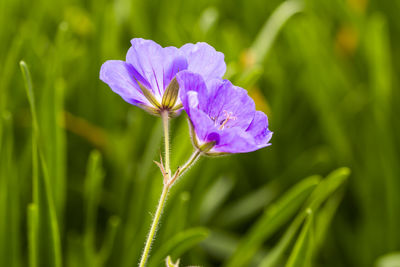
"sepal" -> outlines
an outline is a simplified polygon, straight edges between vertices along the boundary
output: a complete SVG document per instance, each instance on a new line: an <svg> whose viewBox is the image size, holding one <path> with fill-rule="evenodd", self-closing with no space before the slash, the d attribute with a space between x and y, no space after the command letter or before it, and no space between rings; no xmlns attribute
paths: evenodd
<svg viewBox="0 0 400 267"><path fill-rule="evenodd" d="M171 258L172 257L168 256L165 261L166 263L166 267L179 267L179 265L180 259L179 259L174 263Z"/></svg>
<svg viewBox="0 0 400 267"><path fill-rule="evenodd" d="M193 146L204 155L211 156L220 156L228 154L229 153L217 152L212 151L212 149L216 144L216 142L214 141L200 144L196 135L196 133L193 125L189 118L188 121L190 131L190 135L192 142Z"/></svg>
<svg viewBox="0 0 400 267"><path fill-rule="evenodd" d="M173 108L175 105L178 98L179 88L179 84L176 79L175 77L174 77L169 84L166 89L163 96L161 104L162 108L165 109L169 110Z"/></svg>
<svg viewBox="0 0 400 267"><path fill-rule="evenodd" d="M143 94L150 103L155 107L159 109L161 108L161 105L157 100L151 91L147 88L141 83L138 80L137 82Z"/></svg>

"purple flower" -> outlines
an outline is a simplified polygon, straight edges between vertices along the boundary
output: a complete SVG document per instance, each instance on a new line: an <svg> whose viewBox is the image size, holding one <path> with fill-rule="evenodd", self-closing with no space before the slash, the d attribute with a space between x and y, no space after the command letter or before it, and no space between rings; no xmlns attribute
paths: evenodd
<svg viewBox="0 0 400 267"><path fill-rule="evenodd" d="M248 96L247 91L242 88L233 85L227 80L214 79L208 80L203 79L200 75L187 71L183 71L176 76L181 88L180 96L183 106L189 117L192 129L192 138L194 145L204 153L210 155L230 153L242 153L254 151L270 145L270 141L272 133L268 128L268 118L263 112L255 110L255 105L253 100Z"/></svg>
<svg viewBox="0 0 400 267"><path fill-rule="evenodd" d="M178 49L175 47L163 47L152 41L139 38L131 40L132 47L128 50L126 57L126 61L116 60L111 60L107 61L102 65L100 73L100 79L104 82L108 84L113 91L121 96L126 102L140 107L154 115L159 115L161 111L167 110L171 116L179 114L182 107L181 101L178 96L179 85L176 81L175 77L178 72L185 70L189 70L203 76L205 80L216 78L222 78L226 70L226 66L224 60L224 55L205 43L187 44Z"/></svg>

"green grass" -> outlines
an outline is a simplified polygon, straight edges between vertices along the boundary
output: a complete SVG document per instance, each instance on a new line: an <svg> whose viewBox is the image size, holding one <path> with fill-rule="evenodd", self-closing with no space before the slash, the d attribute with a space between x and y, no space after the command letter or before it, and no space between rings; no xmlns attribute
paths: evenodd
<svg viewBox="0 0 400 267"><path fill-rule="evenodd" d="M165 257L170 254L173 262L180 258L181 265L222 266L307 266L308 260L314 266L396 266L400 249L400 141L400 99L399 80L400 32L399 5L396 1L358 0L323 1L315 0L293 1L238 0L232 1L160 1L102 1L0 0L0 266L137 266L162 187L162 178L153 160L158 160L162 145L161 121L126 103L98 79L100 66L107 59L124 59L131 38L138 37L149 38L165 46L180 46L187 42L205 41L224 53L228 68L226 77L246 88L256 101L257 108L268 114L273 135L272 146L253 153L200 160L171 191L149 260L149 266L163 266ZM171 166L173 170L191 155L192 150L185 116L181 116L171 122Z"/></svg>

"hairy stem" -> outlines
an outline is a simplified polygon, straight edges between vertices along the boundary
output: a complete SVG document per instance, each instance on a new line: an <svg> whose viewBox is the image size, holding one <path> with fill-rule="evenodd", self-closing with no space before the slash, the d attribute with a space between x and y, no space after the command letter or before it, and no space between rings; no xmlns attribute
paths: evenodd
<svg viewBox="0 0 400 267"><path fill-rule="evenodd" d="M139 267L145 267L150 251L152 243L154 239L157 228L167 197L168 192L170 188L170 184L167 182L170 178L169 153L169 116L168 111L162 111L161 113L162 123L163 121L165 152L165 167L166 175L163 174L164 182L163 190L160 199L158 203L157 209L153 219L152 223L141 258L139 265Z"/></svg>
<svg viewBox="0 0 400 267"><path fill-rule="evenodd" d="M178 169L174 176L171 177L170 171L169 160L169 141L168 116L168 112L162 112L161 115L163 123L165 143L165 166L164 183L163 189L152 223L141 258L139 265L139 267L144 267L148 259L152 243L155 237L156 232L167 198L168 193L170 188L172 187L174 183L190 166L194 164L201 154L199 150L197 150L193 153L189 159L182 167Z"/></svg>
<svg viewBox="0 0 400 267"><path fill-rule="evenodd" d="M191 166L195 163L201 154L199 150L196 149L188 160L180 169L180 175L181 175Z"/></svg>
<svg viewBox="0 0 400 267"><path fill-rule="evenodd" d="M164 135L165 142L164 140L165 148L165 152L164 150L165 156L165 169L168 175L168 180L170 176L171 178L170 163L170 158L169 151L170 153L169 144L169 116L168 111L162 111L161 114L162 119L163 123Z"/></svg>
<svg viewBox="0 0 400 267"><path fill-rule="evenodd" d="M167 197L168 192L170 188L168 184L164 184L163 190L160 198L156 212L154 216L152 224L150 229L142 256L139 265L139 267L144 267L147 261L151 247L152 242L154 238L157 228Z"/></svg>
<svg viewBox="0 0 400 267"><path fill-rule="evenodd" d="M168 183L171 187L177 179L182 176L184 172L188 170L197 160L201 155L201 153L200 151L196 149L191 156L182 167L181 166L168 182Z"/></svg>

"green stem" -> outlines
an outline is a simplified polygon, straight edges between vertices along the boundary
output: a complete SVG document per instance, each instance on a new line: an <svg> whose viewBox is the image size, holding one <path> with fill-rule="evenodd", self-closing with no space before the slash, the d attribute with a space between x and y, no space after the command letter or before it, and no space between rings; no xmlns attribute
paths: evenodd
<svg viewBox="0 0 400 267"><path fill-rule="evenodd" d="M139 266L140 267L144 267L147 261L151 246L155 234L157 229L157 226L161 217L162 212L165 204L168 192L170 187L166 184L165 183L158 205L151 227L146 243L141 259Z"/></svg>
<svg viewBox="0 0 400 267"><path fill-rule="evenodd" d="M201 153L200 151L196 149L191 156L186 162L183 166L178 169L177 173L175 173L169 181L168 183L171 187L176 181L176 180L180 178L183 174L186 171L194 164L201 155Z"/></svg>
<svg viewBox="0 0 400 267"><path fill-rule="evenodd" d="M194 164L201 154L199 150L196 149L191 156L187 161L180 169L180 175L178 176L181 176L190 166Z"/></svg>
<svg viewBox="0 0 400 267"><path fill-rule="evenodd" d="M139 267L145 267L150 251L152 243L154 239L158 224L160 220L163 209L164 208L169 190L173 185L173 184L191 165L195 163L198 158L201 154L199 150L196 150L191 156L187 162L179 169L175 175L171 178L169 162L170 162L169 155L169 133L168 124L169 120L168 116L168 112L161 112L161 115L163 123L165 143L165 168L167 173L166 176L168 177L164 177L164 184L162 193L160 199L158 203L157 209L152 222L151 228L146 241L145 247L140 260Z"/></svg>
<svg viewBox="0 0 400 267"><path fill-rule="evenodd" d="M164 140L165 148L165 169L168 175L168 180L171 175L170 166L170 162L169 151L170 153L169 144L169 116L168 111L162 111L161 114L162 119L163 123L164 135L165 142Z"/></svg>
<svg viewBox="0 0 400 267"><path fill-rule="evenodd" d="M166 200L167 196L170 186L168 182L170 176L169 142L169 116L168 111L162 111L161 116L163 124L164 136L165 152L165 168L167 173L167 177L164 177L164 184L163 189L157 208L151 227L150 231L147 238L145 246L139 265L140 267L144 267L147 261L151 247L157 228Z"/></svg>

